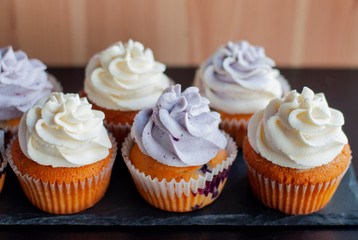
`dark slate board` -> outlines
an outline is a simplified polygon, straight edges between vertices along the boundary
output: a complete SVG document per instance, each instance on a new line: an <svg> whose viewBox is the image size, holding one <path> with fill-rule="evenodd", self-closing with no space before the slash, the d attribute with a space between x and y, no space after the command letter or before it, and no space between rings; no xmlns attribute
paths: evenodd
<svg viewBox="0 0 358 240"><path fill-rule="evenodd" d="M42 212L33 207L24 195L16 178L9 168L3 191L0 195L0 225L6 226L13 225L75 225L98 226L134 226L197 225L210 225L263 226L267 225L308 226L358 225L358 188L352 165L343 179L335 195L325 208L314 214L303 216L290 216L268 208L262 205L250 192L246 171L241 154L238 158L233 167L226 185L222 194L214 203L200 210L189 213L170 213L155 209L145 202L137 192L130 176L121 158L117 159L109 188L104 198L92 208L74 215L53 215ZM358 130L355 126L358 119L358 113L357 108L352 107L352 100L356 94L358 84L357 80L358 70L350 69L281 69L282 74L290 81L292 88L301 91L303 86L308 86L316 92L324 92L331 107L341 110L345 116L346 123L343 127L348 136L352 151L356 152L358 141ZM77 92L82 89L84 74L84 68L53 68L49 71L61 80L65 92ZM183 84L184 88L189 86L194 78L195 68L168 68L166 73L177 82ZM353 165L358 168L356 161Z"/></svg>
<svg viewBox="0 0 358 240"><path fill-rule="evenodd" d="M104 198L92 208L77 214L69 215L54 215L43 212L32 206L25 196L15 176L9 168L4 189L0 196L0 225L78 225L101 226L145 226L186 225L229 225L246 226L283 225L287 226L302 225L358 225L358 188L352 165L348 171L332 199L324 209L314 214L304 216L292 216L284 214L266 207L251 194L250 190L245 165L240 151L237 159L232 168L229 178L222 194L214 203L200 210L188 213L171 213L156 209L145 202L138 193L126 168L121 158L117 158L112 175L110 186Z"/></svg>

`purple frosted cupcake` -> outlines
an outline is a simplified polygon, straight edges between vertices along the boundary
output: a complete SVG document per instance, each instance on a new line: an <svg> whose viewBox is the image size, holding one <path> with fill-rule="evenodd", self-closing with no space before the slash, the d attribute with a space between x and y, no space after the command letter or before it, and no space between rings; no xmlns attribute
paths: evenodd
<svg viewBox="0 0 358 240"><path fill-rule="evenodd" d="M223 134L218 128L220 121L220 115L215 112L211 112L208 106L209 100L200 96L196 87L191 87L182 92L180 84L166 89L160 97L155 107L145 109L139 112L135 119L130 135L126 139L123 145L122 152L124 160L131 174L139 192L146 201L157 208L168 211L183 212L199 209L213 202L220 194L226 181L229 170L237 154L236 146L232 138Z"/></svg>
<svg viewBox="0 0 358 240"><path fill-rule="evenodd" d="M36 59L29 59L25 52L20 50L14 52L11 46L0 49L0 120L0 128L5 129L6 133L11 135L16 134L20 120L22 115L41 98L53 91L62 91L62 87L53 76L49 74L45 71L46 67L42 62Z"/></svg>
<svg viewBox="0 0 358 240"><path fill-rule="evenodd" d="M238 147L241 147L244 139L246 137L248 121L254 113L264 108L272 99L282 96L289 91L290 87L278 70L274 68L275 64L273 60L266 56L264 49L258 46L254 46L245 41L235 43L229 42L224 46L220 47L208 60L201 65L196 74L194 85L198 86L202 95L206 97L210 100L210 106L221 114L222 120L221 127L227 132L236 140Z"/></svg>

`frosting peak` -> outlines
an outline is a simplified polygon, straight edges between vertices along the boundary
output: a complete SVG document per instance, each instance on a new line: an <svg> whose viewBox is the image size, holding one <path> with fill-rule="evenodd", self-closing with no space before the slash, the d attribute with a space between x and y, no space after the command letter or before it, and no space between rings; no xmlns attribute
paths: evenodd
<svg viewBox="0 0 358 240"><path fill-rule="evenodd" d="M95 55L90 61L86 69L85 90L90 100L100 106L108 109L126 111L134 111L142 109L155 103L164 89L169 86L169 78L163 73L166 68L164 64L155 61L151 49L145 49L141 43L131 40L126 43L117 42L99 54Z"/></svg>
<svg viewBox="0 0 358 240"><path fill-rule="evenodd" d="M45 71L46 67L42 62L36 59L28 59L27 55L22 51L13 52L12 46L0 49L0 120L8 120L20 117L25 112L39 99L51 92L53 85L48 81L48 77Z"/></svg>
<svg viewBox="0 0 358 240"><path fill-rule="evenodd" d="M300 95L296 90L292 91L283 99L274 99L268 104L267 108L258 112L251 118L248 128L248 135L250 143L254 150L270 161L281 166L299 169L305 169L320 166L328 163L334 159L348 142L346 135L342 132L342 126L344 123L344 119L343 115L340 111L330 108L323 93L316 94L310 89L305 87Z"/></svg>
<svg viewBox="0 0 358 240"><path fill-rule="evenodd" d="M106 130L103 125L104 114L100 111L92 110L86 98L79 98L79 94L71 94L53 93L39 100L29 111L25 113L20 122L19 135L20 146L24 154L29 158L42 165L49 165L55 167L76 167L90 164L102 160L107 156L112 145Z"/></svg>
<svg viewBox="0 0 358 240"><path fill-rule="evenodd" d="M253 113L264 108L271 99L282 96L283 90L279 79L281 78L278 70L273 69L275 62L266 56L263 48L251 45L245 41L235 43L229 42L220 48L213 54L209 60L200 67L198 75L200 84L204 95L209 98L213 107L224 111L231 114L244 113Z"/></svg>
<svg viewBox="0 0 358 240"><path fill-rule="evenodd" d="M162 163L169 166L182 167L202 165L214 158L219 150L226 147L227 141L223 134L219 131L218 126L220 119L220 115L215 112L210 112L207 99L200 96L196 87L189 87L183 93L179 84L166 89L160 97L155 107L145 109L139 112L134 121L131 134L141 151Z"/></svg>
<svg viewBox="0 0 358 240"><path fill-rule="evenodd" d="M261 90L267 82L265 74L269 71L275 66L275 62L271 58L266 57L264 49L262 47L254 46L250 45L247 41L237 42L239 43L228 42L226 46L218 49L214 54L212 58L214 68L217 73L223 75L222 78L223 81L227 81L233 83L235 82L248 88L256 89L257 86ZM251 77L250 81L247 80Z"/></svg>

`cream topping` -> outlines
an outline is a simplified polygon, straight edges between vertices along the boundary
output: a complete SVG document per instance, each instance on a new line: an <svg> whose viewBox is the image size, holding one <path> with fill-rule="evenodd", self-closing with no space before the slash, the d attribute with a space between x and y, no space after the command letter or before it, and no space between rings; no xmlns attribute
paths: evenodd
<svg viewBox="0 0 358 240"><path fill-rule="evenodd" d="M90 61L86 69L85 90L90 100L101 107L114 110L127 111L136 111L155 104L164 89L170 85L170 79L163 73L166 68L164 64L155 61L151 49L144 49L144 46L139 42L130 40L125 44L118 42L93 57Z"/></svg>
<svg viewBox="0 0 358 240"><path fill-rule="evenodd" d="M275 65L274 61L266 56L263 48L251 45L245 41L234 43L228 41L227 45L220 48L200 67L198 77L200 78L199 83L201 90L210 101L212 107L219 109L231 114L244 113L242 114L253 113L262 109L268 104L271 99L282 96L283 90L280 81L280 74L278 70L273 68Z"/></svg>
<svg viewBox="0 0 358 240"><path fill-rule="evenodd" d="M249 123L248 128L248 135L249 141L254 150L268 160L280 166L298 169L307 169L317 167L331 162L342 150L344 145L348 143L347 137L342 130L342 126L344 122L343 114L339 111L329 107L327 102L323 93L316 94L310 89L305 87L300 95L296 90L290 92L285 98L272 100L265 109L254 114Z"/></svg>
<svg viewBox="0 0 358 240"><path fill-rule="evenodd" d="M106 158L112 145L107 132L103 125L104 113L96 110L92 110L86 98L80 98L78 94L52 93L41 99L28 111L23 116L20 123L19 134L19 140L21 149L26 156L41 165L48 165L54 167L77 167L91 164Z"/></svg>

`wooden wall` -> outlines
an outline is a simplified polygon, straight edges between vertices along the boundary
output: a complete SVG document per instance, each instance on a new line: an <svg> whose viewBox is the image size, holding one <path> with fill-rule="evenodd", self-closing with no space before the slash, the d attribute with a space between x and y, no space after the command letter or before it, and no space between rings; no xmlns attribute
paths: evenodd
<svg viewBox="0 0 358 240"><path fill-rule="evenodd" d="M93 54L120 40L125 42L130 38L143 42L145 46L152 49L156 58L170 66L180 66L197 65L209 56L219 46L225 44L228 40L237 41L245 39L253 44L265 47L267 55L274 59L279 66L358 67L358 0L0 0L0 46L13 45L15 49L23 49L31 57L35 57L52 66L83 66Z"/></svg>

